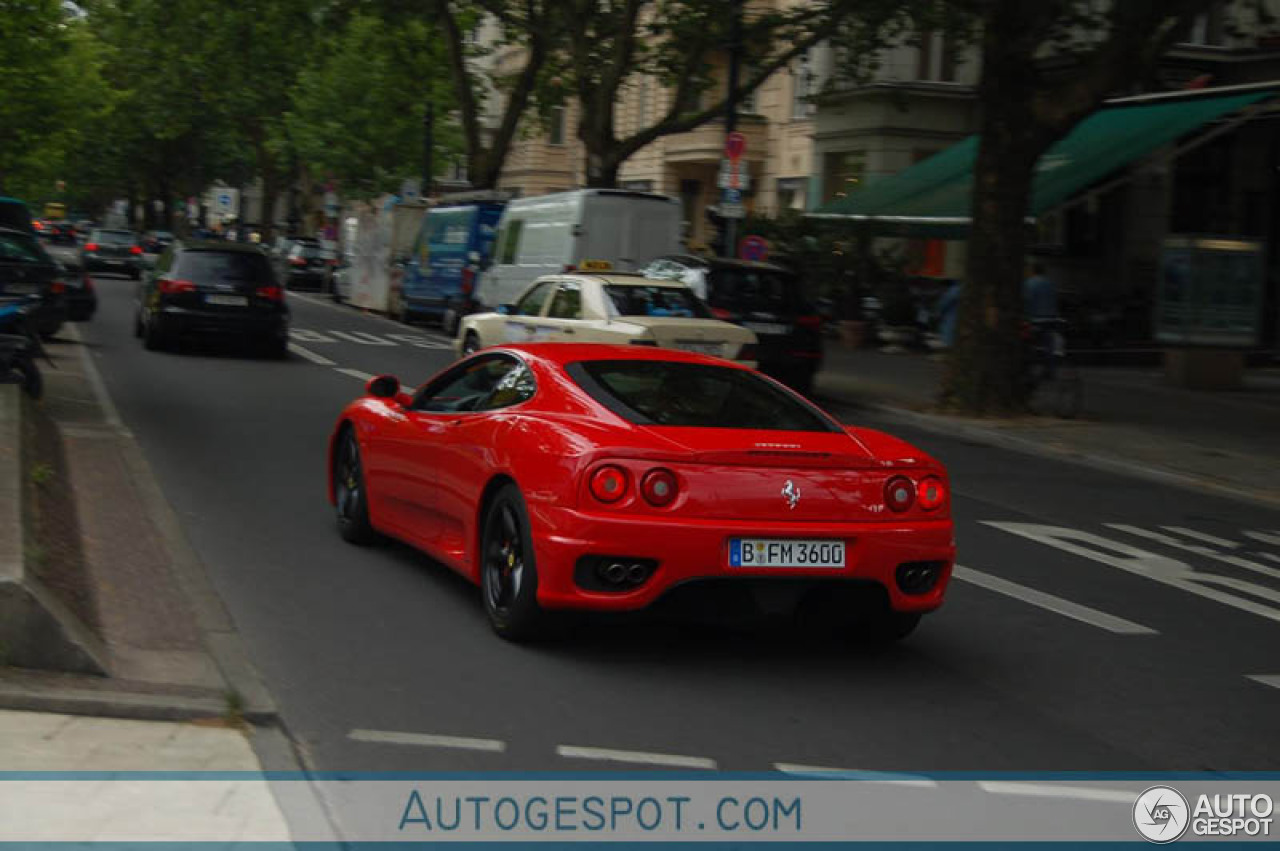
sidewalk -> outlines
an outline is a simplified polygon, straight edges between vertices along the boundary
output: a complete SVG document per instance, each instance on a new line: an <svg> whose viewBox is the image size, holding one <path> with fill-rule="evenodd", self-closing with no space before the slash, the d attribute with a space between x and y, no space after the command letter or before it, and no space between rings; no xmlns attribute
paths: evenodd
<svg viewBox="0 0 1280 851"><path fill-rule="evenodd" d="M131 720L0 710L0 748L4 772L67 772L38 779L3 778L4 794L0 796L0 842L81 841L90 836L96 841L140 842L145 841L289 841L290 826L268 783L166 780L149 784L146 800L139 800L137 784L126 778L79 776L81 772L258 772L262 769L244 731L221 725Z"/></svg>
<svg viewBox="0 0 1280 851"><path fill-rule="evenodd" d="M815 384L815 394L839 408L878 410L919 428L994 444L1005 448L1079 462L1106 469L1238 497L1280 508L1280 377L1280 369L1249 370L1243 388L1233 391L1209 392L1187 390L1167 384L1160 369L1083 368L1084 410L1074 421L1036 416L997 421L934 414L938 389L945 364L941 357L918 353L886 354L874 349L851 350L829 340L824 367Z"/></svg>

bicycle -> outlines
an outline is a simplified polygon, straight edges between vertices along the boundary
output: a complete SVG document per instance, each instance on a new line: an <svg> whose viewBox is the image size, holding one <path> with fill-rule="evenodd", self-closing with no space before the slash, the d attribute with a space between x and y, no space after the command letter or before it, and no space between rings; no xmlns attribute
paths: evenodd
<svg viewBox="0 0 1280 851"><path fill-rule="evenodd" d="M1024 379L1024 397L1033 412L1050 414L1067 419L1076 418L1083 408L1083 381L1078 369L1069 356L1065 344L1066 321L1060 318L1028 320L1024 323L1023 336L1025 348L1023 361Z"/></svg>

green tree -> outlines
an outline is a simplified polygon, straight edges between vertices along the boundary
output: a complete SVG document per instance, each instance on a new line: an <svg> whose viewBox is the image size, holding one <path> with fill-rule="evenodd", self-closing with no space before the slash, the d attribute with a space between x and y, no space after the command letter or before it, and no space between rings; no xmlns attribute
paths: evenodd
<svg viewBox="0 0 1280 851"><path fill-rule="evenodd" d="M732 5L724 0L572 0L566 3L568 36L564 50L553 59L543 77L550 77L550 84L539 88L543 108L567 96L575 97L582 111L577 135L585 145L587 185L614 187L620 167L629 157L662 136L689 131L725 114L728 91L715 69L724 64L731 41ZM878 0L816 0L784 9L749 9L743 16L740 29L741 74L733 96L739 101L820 41L834 38L865 52L905 27L913 4ZM657 80L671 96L650 123L620 137L615 112L624 92L641 75Z"/></svg>
<svg viewBox="0 0 1280 851"><path fill-rule="evenodd" d="M427 22L419 17L400 20L359 12L348 18L332 42L314 54L312 63L300 73L284 125L291 145L310 174L334 177L346 192L365 196L395 189L403 178L420 174L424 144L423 109L430 98L438 115L445 116L453 109L453 92L444 67L444 48ZM463 142L456 124L442 120L436 124L433 148L440 154L433 159L437 165L458 155Z"/></svg>
<svg viewBox="0 0 1280 851"><path fill-rule="evenodd" d="M532 103L535 89L551 55L565 42L567 5L561 0L431 0L429 6L443 36L447 52L449 77L453 85L458 118L461 126L470 183L478 190L496 187L505 160L521 123ZM483 70L477 62L481 50L515 56L514 67L503 73ZM481 46L470 37L487 21L499 35L494 43ZM487 109L492 109L498 119L491 131L484 126ZM500 100L500 106L494 109L494 100Z"/></svg>
<svg viewBox="0 0 1280 851"><path fill-rule="evenodd" d="M1021 409L1022 352L1019 335L1022 306L1021 286L1027 238L1024 222L1037 160L1108 95L1143 80L1193 17L1212 5L1212 0L1131 0L1101 4L1085 0L952 0L953 7L974 17L980 27L982 56L980 143L976 163L966 285L959 309L956 346L950 357L942 391L944 403L964 412L1001 415ZM1069 72L1050 72L1040 60L1051 54L1069 64Z"/></svg>
<svg viewBox="0 0 1280 851"><path fill-rule="evenodd" d="M63 13L58 0L0 0L0 169L0 192L11 191L10 183L26 192L56 172L57 147L52 141L75 121L79 107L74 62L82 43Z"/></svg>

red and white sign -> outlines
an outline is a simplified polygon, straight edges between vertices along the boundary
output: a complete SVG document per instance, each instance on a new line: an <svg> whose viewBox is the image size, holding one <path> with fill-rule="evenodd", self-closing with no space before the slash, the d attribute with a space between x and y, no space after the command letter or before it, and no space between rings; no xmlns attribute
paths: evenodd
<svg viewBox="0 0 1280 851"><path fill-rule="evenodd" d="M727 134L725 144L725 154L730 160L735 161L741 158L746 149L746 136L740 132L735 131Z"/></svg>
<svg viewBox="0 0 1280 851"><path fill-rule="evenodd" d="M757 235L750 235L743 238L739 243L738 252L739 258L746 261L761 262L765 261L768 256L769 245L766 239Z"/></svg>

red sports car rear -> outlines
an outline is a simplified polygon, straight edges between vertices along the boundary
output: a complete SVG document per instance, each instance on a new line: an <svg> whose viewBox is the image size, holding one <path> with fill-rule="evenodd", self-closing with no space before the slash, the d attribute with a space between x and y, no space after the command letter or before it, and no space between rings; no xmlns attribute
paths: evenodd
<svg viewBox="0 0 1280 851"><path fill-rule="evenodd" d="M535 344L479 352L409 395L388 377L370 383L371 393L345 410L332 439L330 489L345 537L363 542L379 531L416 545L481 585L486 610L500 635L520 639L536 632L553 609L635 610L658 605L698 605L718 616L734 610L846 618L854 627L879 637L898 638L913 630L920 615L941 605L955 556L946 470L920 450L881 432L842 426L798 395L744 367L706 356L636 347Z"/></svg>

